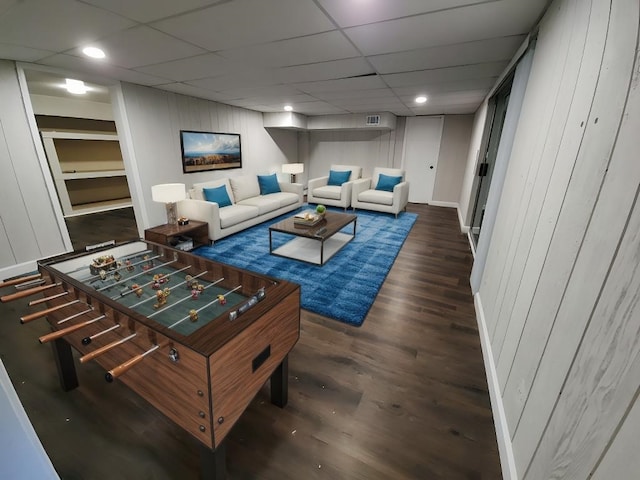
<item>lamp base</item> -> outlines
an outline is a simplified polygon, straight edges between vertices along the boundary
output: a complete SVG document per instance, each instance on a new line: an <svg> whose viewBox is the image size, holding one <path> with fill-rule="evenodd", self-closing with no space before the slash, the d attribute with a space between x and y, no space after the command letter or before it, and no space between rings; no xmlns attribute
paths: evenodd
<svg viewBox="0 0 640 480"><path fill-rule="evenodd" d="M178 225L178 221L176 204L175 202L165 203L166 209L167 219L167 223L171 225Z"/></svg>
<svg viewBox="0 0 640 480"><path fill-rule="evenodd" d="M296 183L296 174L290 174L290 183Z"/></svg>

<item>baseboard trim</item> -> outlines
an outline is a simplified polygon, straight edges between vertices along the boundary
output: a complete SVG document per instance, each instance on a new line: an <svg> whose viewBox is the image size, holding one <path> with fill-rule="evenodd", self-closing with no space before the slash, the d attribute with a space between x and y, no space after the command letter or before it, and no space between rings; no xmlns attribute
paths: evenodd
<svg viewBox="0 0 640 480"><path fill-rule="evenodd" d="M4 280L29 273L37 270L37 263L35 260L33 261L26 262L1 269L0 270L0 281Z"/></svg>
<svg viewBox="0 0 640 480"><path fill-rule="evenodd" d="M459 205L457 202L434 201L433 200L428 202L428 205L442 207L452 208L456 208L457 209Z"/></svg>
<svg viewBox="0 0 640 480"><path fill-rule="evenodd" d="M505 480L518 480L513 448L510 436L499 384L497 373L493 359L492 349L481 300L479 292L474 295L474 302L476 313L486 374L492 409L503 478Z"/></svg>

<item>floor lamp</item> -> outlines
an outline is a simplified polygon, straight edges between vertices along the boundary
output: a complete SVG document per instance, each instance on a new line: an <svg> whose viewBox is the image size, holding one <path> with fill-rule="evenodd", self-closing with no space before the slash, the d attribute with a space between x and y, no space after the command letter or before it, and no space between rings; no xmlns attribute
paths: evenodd
<svg viewBox="0 0 640 480"><path fill-rule="evenodd" d="M304 169L304 163L289 163L282 165L282 172L285 173L290 174L290 179L291 183L295 183L297 174L303 173Z"/></svg>
<svg viewBox="0 0 640 480"><path fill-rule="evenodd" d="M177 202L186 198L185 189L185 184L174 183L172 184L161 184L152 186L152 197L153 201L165 204L168 224L173 225L177 225L177 219L176 202Z"/></svg>

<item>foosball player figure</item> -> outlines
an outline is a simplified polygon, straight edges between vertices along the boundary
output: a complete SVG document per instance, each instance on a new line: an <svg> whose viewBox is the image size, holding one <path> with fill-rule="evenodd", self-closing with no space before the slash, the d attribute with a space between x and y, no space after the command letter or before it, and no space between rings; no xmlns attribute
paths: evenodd
<svg viewBox="0 0 640 480"><path fill-rule="evenodd" d="M131 288L135 293L138 298L140 298L141 297L143 293L143 289L137 284L133 284L131 287Z"/></svg>
<svg viewBox="0 0 640 480"><path fill-rule="evenodd" d="M162 290L158 290L156 293L156 297L157 303L152 306L156 309L157 309L163 306L167 303L167 297L168 297L170 293L170 289L166 289Z"/></svg>
<svg viewBox="0 0 640 480"><path fill-rule="evenodd" d="M122 278L120 273L118 272L120 271L116 271L114 274L114 277L113 277L116 282L119 282L121 279Z"/></svg>
<svg viewBox="0 0 640 480"><path fill-rule="evenodd" d="M196 322L198 319L198 314L197 310L193 309L192 308L189 312L189 315L191 322Z"/></svg>
<svg viewBox="0 0 640 480"><path fill-rule="evenodd" d="M200 292L199 291L199 290L195 288L191 290L191 298L195 300L197 300L199 297Z"/></svg>
<svg viewBox="0 0 640 480"><path fill-rule="evenodd" d="M129 271L130 272L135 270L135 268L132 264L130 260L126 260L125 263L127 271Z"/></svg>
<svg viewBox="0 0 640 480"><path fill-rule="evenodd" d="M226 297L223 295L221 294L217 296L218 302L221 305L225 305L227 302Z"/></svg>
<svg viewBox="0 0 640 480"><path fill-rule="evenodd" d="M190 275L186 275L185 278L186 288L188 289L192 289L194 281L193 277Z"/></svg>

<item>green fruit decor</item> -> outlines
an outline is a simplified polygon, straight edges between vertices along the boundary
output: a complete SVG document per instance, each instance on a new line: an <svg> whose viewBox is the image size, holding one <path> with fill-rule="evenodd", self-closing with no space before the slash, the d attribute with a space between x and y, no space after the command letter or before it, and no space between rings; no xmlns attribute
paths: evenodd
<svg viewBox="0 0 640 480"><path fill-rule="evenodd" d="M316 210L316 211L318 214L322 214L325 213L326 209L327 208L323 205L317 205Z"/></svg>

